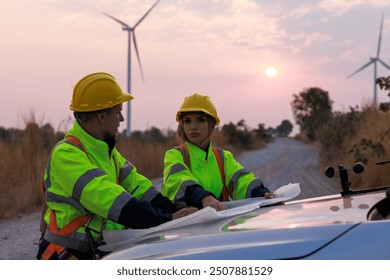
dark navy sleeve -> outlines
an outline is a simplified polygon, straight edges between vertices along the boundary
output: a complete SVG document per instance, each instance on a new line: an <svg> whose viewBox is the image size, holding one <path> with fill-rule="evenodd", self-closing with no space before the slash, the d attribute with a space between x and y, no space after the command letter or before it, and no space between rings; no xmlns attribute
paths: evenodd
<svg viewBox="0 0 390 280"><path fill-rule="evenodd" d="M251 193L251 197L265 197L263 196L267 193L271 193L271 191L262 184L262 185L257 187L253 189Z"/></svg>
<svg viewBox="0 0 390 280"><path fill-rule="evenodd" d="M129 228L136 229L143 229L153 227L172 220L172 214L164 211L159 208L153 207L151 203L147 201L141 201L133 198L123 207L117 222Z"/></svg>
<svg viewBox="0 0 390 280"><path fill-rule="evenodd" d="M168 198L164 196L160 193L159 193L151 200L151 204L154 208L155 207L162 209L162 210L170 213L174 213L178 210L175 204L168 199Z"/></svg>
<svg viewBox="0 0 390 280"><path fill-rule="evenodd" d="M196 184L187 187L184 199L186 202L188 206L193 206L199 209L203 208L202 202L201 202L203 198L211 194L214 198L215 197L212 193L203 189L200 185Z"/></svg>

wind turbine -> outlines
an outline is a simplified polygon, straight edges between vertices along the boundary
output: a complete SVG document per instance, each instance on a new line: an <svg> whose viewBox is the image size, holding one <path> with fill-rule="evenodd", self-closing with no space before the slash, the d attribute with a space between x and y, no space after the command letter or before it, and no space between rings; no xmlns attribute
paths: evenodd
<svg viewBox="0 0 390 280"><path fill-rule="evenodd" d="M122 30L128 31L128 52L127 75L127 91L131 94L131 41L133 40L134 47L141 73L142 78L144 82L144 76L143 72L140 58L136 41L135 33L135 29L144 19L151 11L161 0L158 0L136 23L133 27L130 26L124 22L108 14L103 12L103 14L117 22L122 25ZM130 136L131 132L131 102L127 102L127 121L126 136Z"/></svg>
<svg viewBox="0 0 390 280"><path fill-rule="evenodd" d="M373 104L374 102L374 108L378 107L377 106L377 88L376 84L377 76L377 62L379 62L385 67L390 70L390 66L388 65L383 61L379 58L381 44L382 30L384 16L382 12L382 17L381 22L377 50L376 57L370 57L370 61L358 69L350 75L349 74L348 79L365 68L372 64L374 65L374 99Z"/></svg>

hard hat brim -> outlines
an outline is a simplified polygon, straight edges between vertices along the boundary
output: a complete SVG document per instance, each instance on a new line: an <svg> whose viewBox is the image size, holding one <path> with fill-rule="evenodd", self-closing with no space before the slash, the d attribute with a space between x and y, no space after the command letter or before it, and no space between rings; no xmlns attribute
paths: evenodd
<svg viewBox="0 0 390 280"><path fill-rule="evenodd" d="M197 108L184 108L186 109L181 109L178 113L177 111L176 120L178 122L180 122L180 120L182 113L189 113L193 112L194 113L198 112L202 112L208 115L214 119L215 119L216 123L215 125L218 125L220 123L220 119L218 117L214 117L209 111L203 109Z"/></svg>
<svg viewBox="0 0 390 280"><path fill-rule="evenodd" d="M77 106L77 107L72 106L72 103L70 106L70 110L77 112L83 112L96 111L105 109L113 107L123 103L131 100L134 99L134 96L127 92L123 92L122 95L117 98L116 102L113 102L109 104L100 104L95 108L92 110L88 107Z"/></svg>

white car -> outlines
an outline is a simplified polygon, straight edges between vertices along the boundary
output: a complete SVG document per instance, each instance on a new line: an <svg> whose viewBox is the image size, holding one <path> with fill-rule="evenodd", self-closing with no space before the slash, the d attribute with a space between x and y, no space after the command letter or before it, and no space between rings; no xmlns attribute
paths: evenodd
<svg viewBox="0 0 390 280"><path fill-rule="evenodd" d="M166 228L159 231L153 231L134 239L120 242L118 246L103 258L116 260L133 259L143 260L150 259L158 260L162 259L199 260L266 260L289 259L307 259L328 260L332 259L365 260L371 259L380 260L390 260L390 190L386 187L374 189L355 191L349 191L348 176L341 177L343 190L340 194L300 200L292 200L274 205L269 205L251 210L242 214L191 225L178 226L172 229Z"/></svg>

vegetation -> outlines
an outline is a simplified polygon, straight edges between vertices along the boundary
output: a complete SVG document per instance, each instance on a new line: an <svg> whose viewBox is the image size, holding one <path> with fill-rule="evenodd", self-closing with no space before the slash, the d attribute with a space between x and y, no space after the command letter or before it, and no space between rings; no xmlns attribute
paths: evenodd
<svg viewBox="0 0 390 280"><path fill-rule="evenodd" d="M377 79L377 83L380 89L389 90L390 90L390 76L386 77L381 77ZM380 110L384 112L388 112L390 109L390 102L385 102L387 103L381 103L379 106ZM390 97L390 93L388 93L389 98Z"/></svg>
<svg viewBox="0 0 390 280"><path fill-rule="evenodd" d="M389 114L390 103L383 103L379 105L379 110L368 105L360 109L357 107L350 107L348 112L332 112L332 102L329 98L328 93L318 88L313 88L302 92L298 95L294 95L294 100L291 105L296 122L300 125L301 139L306 139L311 143L319 146L321 151L321 162L323 170L327 166L332 166L336 169L340 163L350 170L356 162L361 162L365 168L363 175L356 175L351 171L350 179L352 189L356 189L377 187L390 184L390 165L386 165L376 164L379 162L390 160L390 112ZM381 89L390 90L390 77L384 78L378 78L377 84Z"/></svg>
<svg viewBox="0 0 390 280"><path fill-rule="evenodd" d="M332 101L330 100L328 92L325 91L319 88L313 87L315 88L309 88L303 91L298 94L293 94L293 100L291 103L292 108L294 117L296 121L300 128L300 131L305 133L309 140L313 141L317 139L316 133L332 116Z"/></svg>
<svg viewBox="0 0 390 280"><path fill-rule="evenodd" d="M64 132L55 131L50 124L39 125L33 115L24 119L26 125L25 130L0 128L0 152L2 156L0 163L0 189L2 194L0 198L0 220L11 218L17 215L37 210L41 205L42 177L48 157L53 146L64 137ZM162 176L163 166L163 159L165 151L176 145L175 132L171 131L164 133L157 128L153 127L143 132L135 130L130 137L125 137L125 133L118 136L117 148L126 158L136 166L139 172L149 178L154 178ZM251 130L242 119L237 125L230 123L214 133L214 142L218 146L229 150L238 155L242 150L263 147L271 138L266 132L263 125L259 125L258 129Z"/></svg>
<svg viewBox="0 0 390 280"><path fill-rule="evenodd" d="M227 138L227 143L231 147L235 147L239 149L243 149L260 148L257 146L252 146L255 144L259 144L259 142L253 140L256 139L262 139L262 142L268 142L272 137L266 130L263 124L259 124L257 129L252 130L251 128L246 125L245 120L241 119L236 125L230 122L230 123L222 127L222 131L223 135Z"/></svg>
<svg viewBox="0 0 390 280"><path fill-rule="evenodd" d="M283 120L280 125L277 126L275 130L275 136L280 137L286 137L292 132L293 128L293 124L288 120Z"/></svg>

